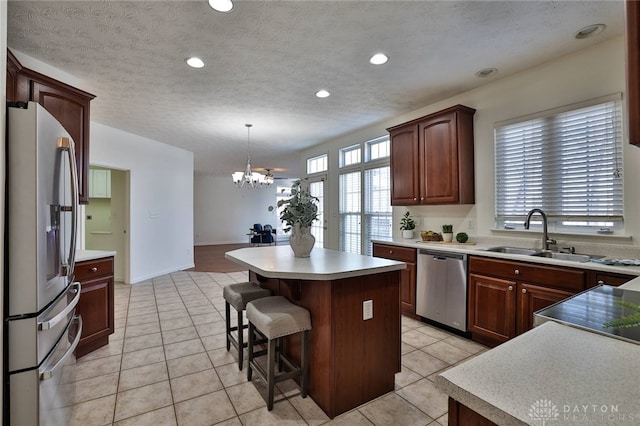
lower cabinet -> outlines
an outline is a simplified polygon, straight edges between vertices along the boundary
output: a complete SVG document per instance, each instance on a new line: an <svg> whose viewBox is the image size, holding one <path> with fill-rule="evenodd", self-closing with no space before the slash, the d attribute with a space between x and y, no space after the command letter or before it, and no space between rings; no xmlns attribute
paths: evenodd
<svg viewBox="0 0 640 426"><path fill-rule="evenodd" d="M474 340L493 347L533 328L534 312L582 291L585 286L585 271L569 268L556 267L469 256L469 281L468 314L469 328Z"/></svg>
<svg viewBox="0 0 640 426"><path fill-rule="evenodd" d="M109 343L109 336L114 330L114 257L104 258L79 262L75 264L75 279L81 283L81 297L76 309L76 314L82 316L83 326L81 338L74 355L79 358Z"/></svg>
<svg viewBox="0 0 640 426"><path fill-rule="evenodd" d="M448 426L496 426L496 424L464 405L450 397L448 398Z"/></svg>
<svg viewBox="0 0 640 426"><path fill-rule="evenodd" d="M416 272L417 250L412 248L385 244L373 243L373 256L392 260L401 261L407 263L407 268L400 271L400 305L402 314L418 319L419 318L416 314Z"/></svg>
<svg viewBox="0 0 640 426"><path fill-rule="evenodd" d="M616 287L625 283L637 277L636 276L630 275L607 272L595 271L587 271L587 288L591 288L600 285L607 285Z"/></svg>

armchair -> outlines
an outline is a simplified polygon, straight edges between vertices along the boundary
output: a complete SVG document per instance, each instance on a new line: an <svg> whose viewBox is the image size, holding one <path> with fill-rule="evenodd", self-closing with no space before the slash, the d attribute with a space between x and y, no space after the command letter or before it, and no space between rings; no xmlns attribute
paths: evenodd
<svg viewBox="0 0 640 426"><path fill-rule="evenodd" d="M263 227L261 224L255 223L251 229L252 233L253 233L250 239L250 244L275 244L276 242L275 238L276 230L272 228L272 226L267 224Z"/></svg>

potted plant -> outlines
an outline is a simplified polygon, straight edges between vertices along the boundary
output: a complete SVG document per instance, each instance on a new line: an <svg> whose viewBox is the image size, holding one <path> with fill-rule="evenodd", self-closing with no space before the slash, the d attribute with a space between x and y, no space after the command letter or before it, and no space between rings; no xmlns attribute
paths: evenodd
<svg viewBox="0 0 640 426"><path fill-rule="evenodd" d="M290 239L290 244L295 257L309 257L315 243L315 238L310 231L310 225L318 218L318 198L311 195L309 191L303 188L300 180L296 180L292 185L290 198L278 201L277 206L280 207L285 206L280 215L280 219L285 223L284 232L292 231Z"/></svg>
<svg viewBox="0 0 640 426"><path fill-rule="evenodd" d="M446 225L442 225L442 233L443 241L446 242L452 242L453 238L453 225L449 224L444 224Z"/></svg>
<svg viewBox="0 0 640 426"><path fill-rule="evenodd" d="M400 229L402 232L402 237L408 239L413 238L415 226L416 226L415 221L410 217L410 213L407 211L401 219L400 225Z"/></svg>

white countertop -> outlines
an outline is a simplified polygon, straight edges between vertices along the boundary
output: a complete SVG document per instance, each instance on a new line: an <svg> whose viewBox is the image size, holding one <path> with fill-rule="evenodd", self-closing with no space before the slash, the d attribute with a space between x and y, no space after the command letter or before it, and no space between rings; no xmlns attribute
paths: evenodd
<svg viewBox="0 0 640 426"><path fill-rule="evenodd" d="M640 267L628 266L617 266L609 265L593 262L579 262L555 259L526 255L510 254L486 251L487 248L505 245L506 246L511 246L511 244L488 243L466 244L434 242L425 242L413 239L395 239L391 241L377 240L371 240L376 243L395 245L399 246L458 253L518 261L523 261L533 263L545 264L601 271L640 276ZM516 247L520 246L516 244L512 245ZM532 248L523 246L522 248Z"/></svg>
<svg viewBox="0 0 640 426"><path fill-rule="evenodd" d="M91 250L77 250L76 252L75 261L78 262L103 258L108 257L116 256L117 252L113 251Z"/></svg>
<svg viewBox="0 0 640 426"><path fill-rule="evenodd" d="M567 425L640 424L640 345L626 342L552 322L547 322L499 346L436 376L436 386L454 399L494 422L501 425L531 424L540 425L546 420L548 425ZM558 416L554 418L535 416L532 408L545 402L556 407Z"/></svg>
<svg viewBox="0 0 640 426"><path fill-rule="evenodd" d="M335 250L314 247L309 258L295 258L291 248L287 246L256 247L244 248L226 252L225 257L259 274L268 278L298 279L307 280L331 280L379 273L405 269L406 263L368 256L353 254Z"/></svg>

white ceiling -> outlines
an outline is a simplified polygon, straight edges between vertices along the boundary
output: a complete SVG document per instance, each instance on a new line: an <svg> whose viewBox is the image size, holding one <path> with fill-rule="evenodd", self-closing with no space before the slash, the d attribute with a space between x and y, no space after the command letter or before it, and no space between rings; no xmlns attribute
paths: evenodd
<svg viewBox="0 0 640 426"><path fill-rule="evenodd" d="M98 96L91 104L91 120L195 152L195 170L222 176L243 168L248 150L245 123L252 123L251 156L254 168L276 168L275 177L296 177L301 173L295 152L377 122L388 119L623 33L624 2L616 1L236 1L232 13L214 12L205 1L17 1L8 2L8 46L80 78L80 88ZM572 37L579 28L595 23L607 24L607 30L592 39L577 40ZM391 58L385 66L369 65L369 56L381 50ZM187 67L184 60L193 55L201 57L207 65L200 70ZM475 72L486 67L498 67L499 75L483 79L475 77ZM318 99L313 94L324 87L333 94L327 99Z"/></svg>

